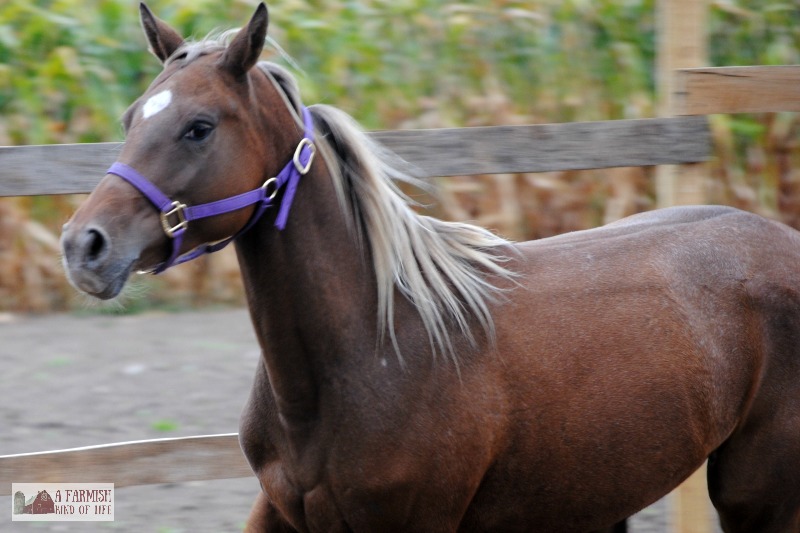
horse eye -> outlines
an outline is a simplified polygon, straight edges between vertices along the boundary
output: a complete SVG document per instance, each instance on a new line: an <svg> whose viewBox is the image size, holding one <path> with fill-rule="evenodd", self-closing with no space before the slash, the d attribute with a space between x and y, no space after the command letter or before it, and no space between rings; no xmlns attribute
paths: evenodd
<svg viewBox="0 0 800 533"><path fill-rule="evenodd" d="M194 141L201 141L205 139L210 135L214 128L214 127L211 123L200 121L198 121L193 123L185 135L186 139Z"/></svg>

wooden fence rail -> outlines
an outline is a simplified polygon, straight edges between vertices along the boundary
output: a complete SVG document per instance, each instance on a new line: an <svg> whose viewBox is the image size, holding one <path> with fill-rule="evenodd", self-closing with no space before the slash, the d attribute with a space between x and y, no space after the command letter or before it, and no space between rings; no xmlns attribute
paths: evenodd
<svg viewBox="0 0 800 533"><path fill-rule="evenodd" d="M734 67L678 69L675 81L675 112L681 115L702 115L724 113L743 113L800 111L800 66L790 65L788 66L756 66Z"/></svg>
<svg viewBox="0 0 800 533"><path fill-rule="evenodd" d="M712 153L707 121L701 117L679 117L677 118L626 120L533 125L375 132L370 134L420 170L422 177L510 173L687 163L703 161ZM85 144L0 147L0 196L52 195L90 192L119 153L122 143Z"/></svg>

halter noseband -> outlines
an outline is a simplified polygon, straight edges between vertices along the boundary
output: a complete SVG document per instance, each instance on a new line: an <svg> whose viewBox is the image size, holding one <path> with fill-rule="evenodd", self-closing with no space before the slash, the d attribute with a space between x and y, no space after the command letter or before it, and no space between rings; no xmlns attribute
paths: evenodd
<svg viewBox="0 0 800 533"><path fill-rule="evenodd" d="M297 146L292 160L287 163L277 176L267 179L261 187L239 195L217 201L194 206L188 206L178 201L173 201L164 194L150 181L128 165L116 162L108 169L107 173L116 175L124 179L142 193L160 212L161 223L165 233L172 241L172 251L168 260L157 265L151 273L158 274L170 267L189 261L204 254L219 251L252 227L272 204L272 201L282 187L287 186L275 224L280 230L284 229L292 202L301 176L307 174L312 164L316 151L313 139L313 121L309 110L304 105L301 109L304 125L304 136ZM190 221L236 211L256 203L256 208L245 226L229 238L214 243L202 245L183 255L178 255Z"/></svg>

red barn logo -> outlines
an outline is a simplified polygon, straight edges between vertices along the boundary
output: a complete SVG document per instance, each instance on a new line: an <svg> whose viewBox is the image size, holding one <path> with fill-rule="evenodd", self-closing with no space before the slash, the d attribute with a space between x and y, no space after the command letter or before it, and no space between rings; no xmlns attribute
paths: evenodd
<svg viewBox="0 0 800 533"><path fill-rule="evenodd" d="M44 483L12 483L12 522L39 521L114 521L114 485L110 483Z"/></svg>
<svg viewBox="0 0 800 533"><path fill-rule="evenodd" d="M46 490L42 490L28 500L25 499L25 495L20 491L16 492L14 496L14 514L51 514L55 512L55 505L53 500Z"/></svg>

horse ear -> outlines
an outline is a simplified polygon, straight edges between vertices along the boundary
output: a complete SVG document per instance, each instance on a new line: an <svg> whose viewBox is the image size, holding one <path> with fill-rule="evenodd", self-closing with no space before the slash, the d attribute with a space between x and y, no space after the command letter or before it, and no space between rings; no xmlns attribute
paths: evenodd
<svg viewBox="0 0 800 533"><path fill-rule="evenodd" d="M183 37L167 24L153 15L153 14L143 1L140 5L140 13L141 23L153 53L163 64L184 42Z"/></svg>
<svg viewBox="0 0 800 533"><path fill-rule="evenodd" d="M266 5L262 1L245 29L240 30L227 49L221 59L221 65L236 77L241 78L257 63L264 46L268 25L268 13Z"/></svg>

